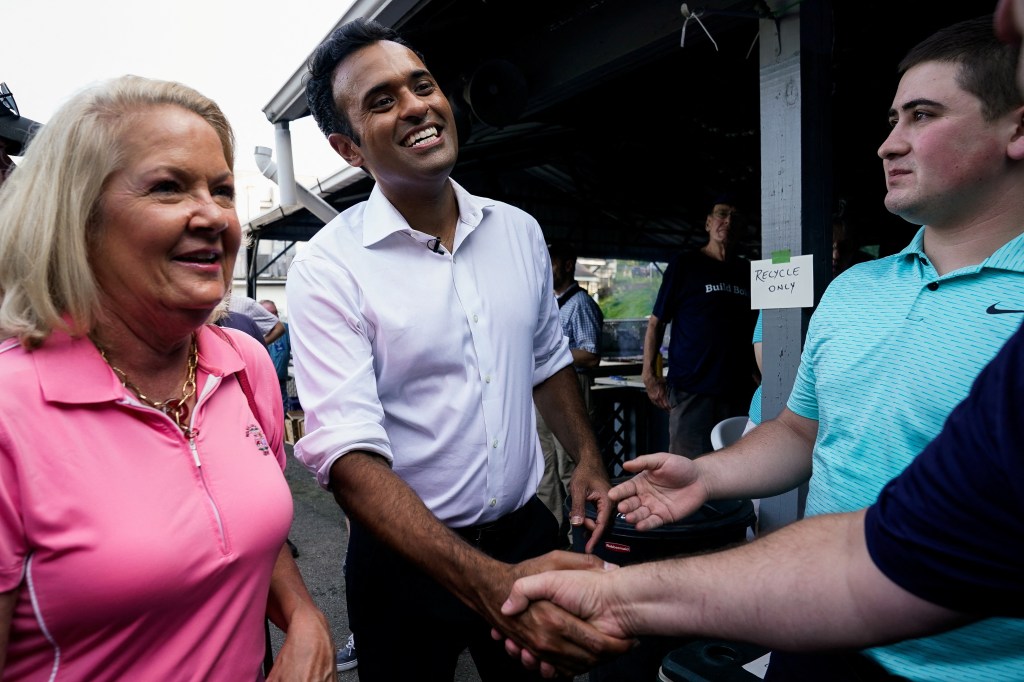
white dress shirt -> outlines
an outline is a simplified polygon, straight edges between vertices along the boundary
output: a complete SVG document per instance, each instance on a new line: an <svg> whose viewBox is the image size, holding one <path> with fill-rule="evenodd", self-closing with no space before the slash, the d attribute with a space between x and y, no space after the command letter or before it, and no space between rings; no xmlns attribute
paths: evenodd
<svg viewBox="0 0 1024 682"><path fill-rule="evenodd" d="M452 181L460 211L452 254L437 246L433 236L414 230L376 187L367 201L350 208L326 225L293 261L286 284L297 389L306 417L306 434L295 446L295 454L326 489L332 463L349 451L360 450L383 455L440 520L453 528L488 522L517 509L534 494L543 471L532 402L532 388L572 362L551 291L551 270L545 240L537 221L522 210L500 202L472 196Z"/></svg>

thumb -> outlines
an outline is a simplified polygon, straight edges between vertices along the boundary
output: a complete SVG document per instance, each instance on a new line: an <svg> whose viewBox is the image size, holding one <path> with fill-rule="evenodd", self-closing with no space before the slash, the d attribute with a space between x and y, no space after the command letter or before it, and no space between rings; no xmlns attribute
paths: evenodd
<svg viewBox="0 0 1024 682"><path fill-rule="evenodd" d="M531 601L528 582L531 577L525 577L519 579L514 583L509 595L501 607L501 613L506 616L512 616L521 613L527 609Z"/></svg>

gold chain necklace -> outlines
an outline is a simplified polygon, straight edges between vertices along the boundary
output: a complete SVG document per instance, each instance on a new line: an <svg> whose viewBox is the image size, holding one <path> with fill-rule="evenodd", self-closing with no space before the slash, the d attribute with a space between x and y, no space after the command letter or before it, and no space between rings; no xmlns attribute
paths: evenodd
<svg viewBox="0 0 1024 682"><path fill-rule="evenodd" d="M197 343L193 333L188 358L188 370L187 377L182 387L182 397L161 401L155 401L144 394L128 377L124 371L110 363L104 348L94 341L96 346L102 357L121 382L123 386L133 392L141 402L159 410L171 417L186 436L190 431L188 421L189 412L188 401L196 392L196 377L198 360Z"/></svg>

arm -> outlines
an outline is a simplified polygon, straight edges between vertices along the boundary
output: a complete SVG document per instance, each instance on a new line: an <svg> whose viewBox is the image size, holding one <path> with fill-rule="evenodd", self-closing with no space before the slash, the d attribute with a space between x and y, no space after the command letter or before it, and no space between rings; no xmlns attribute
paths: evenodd
<svg viewBox="0 0 1024 682"><path fill-rule="evenodd" d="M264 340L267 345L272 343L284 335L286 329L283 323L279 319L272 329L264 335Z"/></svg>
<svg viewBox="0 0 1024 682"><path fill-rule="evenodd" d="M570 480L568 493L572 499L570 522L573 526L585 525L592 533L585 549L588 553L592 551L611 518L612 505L608 497L610 482L584 405L575 371L572 366L567 366L534 388L534 401L545 422L576 463L576 467ZM596 523L586 517L585 506L587 501L594 503L597 513Z"/></svg>
<svg viewBox="0 0 1024 682"><path fill-rule="evenodd" d="M269 619L287 635L277 656L269 680L287 676L287 679L334 680L336 676L334 657L335 650L328 623L323 613L318 609L310 595L288 547L283 545L277 558L272 575L267 610Z"/></svg>
<svg viewBox="0 0 1024 682"><path fill-rule="evenodd" d="M502 611L512 615L535 599L550 599L611 636L628 637L643 634L674 636L706 635L753 642L779 649L859 648L942 631L969 622L969 617L920 599L891 582L872 564L864 540L863 511L845 514L825 515L803 520L738 548L696 557L638 564L603 572L560 572L537 575L518 580Z"/></svg>
<svg viewBox="0 0 1024 682"><path fill-rule="evenodd" d="M545 570L560 568L588 569L601 566L603 562L592 555L564 552L555 552L514 565L498 561L475 549L443 524L428 510L413 490L394 473L382 457L359 451L351 451L333 463L330 473L331 488L339 504L351 518L396 552L421 569L504 634L549 658L559 670L576 673L594 666L598 661L597 652L628 650L630 642L616 642L549 603L539 603L514 616L504 616L500 609L514 581L520 577ZM388 500L383 507L379 500Z"/></svg>
<svg viewBox="0 0 1024 682"><path fill-rule="evenodd" d="M627 521L636 525L638 530L650 530L692 514L707 500L773 496L794 488L810 476L813 448L817 432L817 421L803 418L785 408L778 418L764 422L732 445L694 460L665 453L642 456L622 464L626 470L638 474L629 480L611 489L608 494Z"/></svg>
<svg viewBox="0 0 1024 682"><path fill-rule="evenodd" d="M643 357L642 378L649 398L655 405L665 410L669 409L668 399L667 382L662 374L659 360L661 344L664 338L666 326L658 317L652 314L649 319L643 345Z"/></svg>
<svg viewBox="0 0 1024 682"><path fill-rule="evenodd" d="M8 644L12 619L17 596L17 589L2 593L0 593L0 677L5 667Z"/></svg>
<svg viewBox="0 0 1024 682"><path fill-rule="evenodd" d="M587 369L599 366L601 357L600 355L581 349L571 349L573 364L576 367Z"/></svg>
<svg viewBox="0 0 1024 682"><path fill-rule="evenodd" d="M568 329L563 326L569 339L570 349L575 367L581 369L588 369L598 367L600 363L603 320L603 315L597 303L586 293L579 293L567 305L575 305L569 320Z"/></svg>
<svg viewBox="0 0 1024 682"><path fill-rule="evenodd" d="M265 308L254 299L243 295L236 296L232 295L231 299L232 309L236 309L246 314L255 321L263 335L264 341L268 344L280 337L284 332L284 327L278 317Z"/></svg>

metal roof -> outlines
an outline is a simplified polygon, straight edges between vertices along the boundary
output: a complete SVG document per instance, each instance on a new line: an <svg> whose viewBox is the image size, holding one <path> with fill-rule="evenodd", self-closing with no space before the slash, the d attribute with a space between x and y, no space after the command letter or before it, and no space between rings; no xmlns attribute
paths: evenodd
<svg viewBox="0 0 1024 682"><path fill-rule="evenodd" d="M452 177L471 191L520 206L538 218L549 239L572 239L586 256L665 261L678 250L705 242L704 219L710 199L724 190L736 195L746 218L739 238L747 255L759 256L761 196L760 79L756 45L765 2L712 0L697 8L701 24L683 19L678 0L419 0L358 0L336 25L361 15L395 26L420 51L452 102L458 120L461 149ZM824 154L833 159L834 196L846 198L868 244L888 241L901 247L912 229L884 211L884 185L875 151L887 132L886 115L896 83L896 65L907 48L939 27L974 14L970 8L942 5L922 15L918 4L907 1L846 3L804 0L829 5L833 19L820 41L814 26L804 28L806 51L830 50L833 85L827 105L835 114L831 138L793 140L794 154ZM277 209L249 223L259 239L308 240L323 224L303 208ZM317 193L339 211L364 200L373 186L370 177L346 167L339 158L340 173L320 183ZM308 115L302 86L303 64L263 109L270 122L283 123ZM502 96L515 90L496 63L510 65L528 85L525 102ZM881 21L901 29L878 40Z"/></svg>

